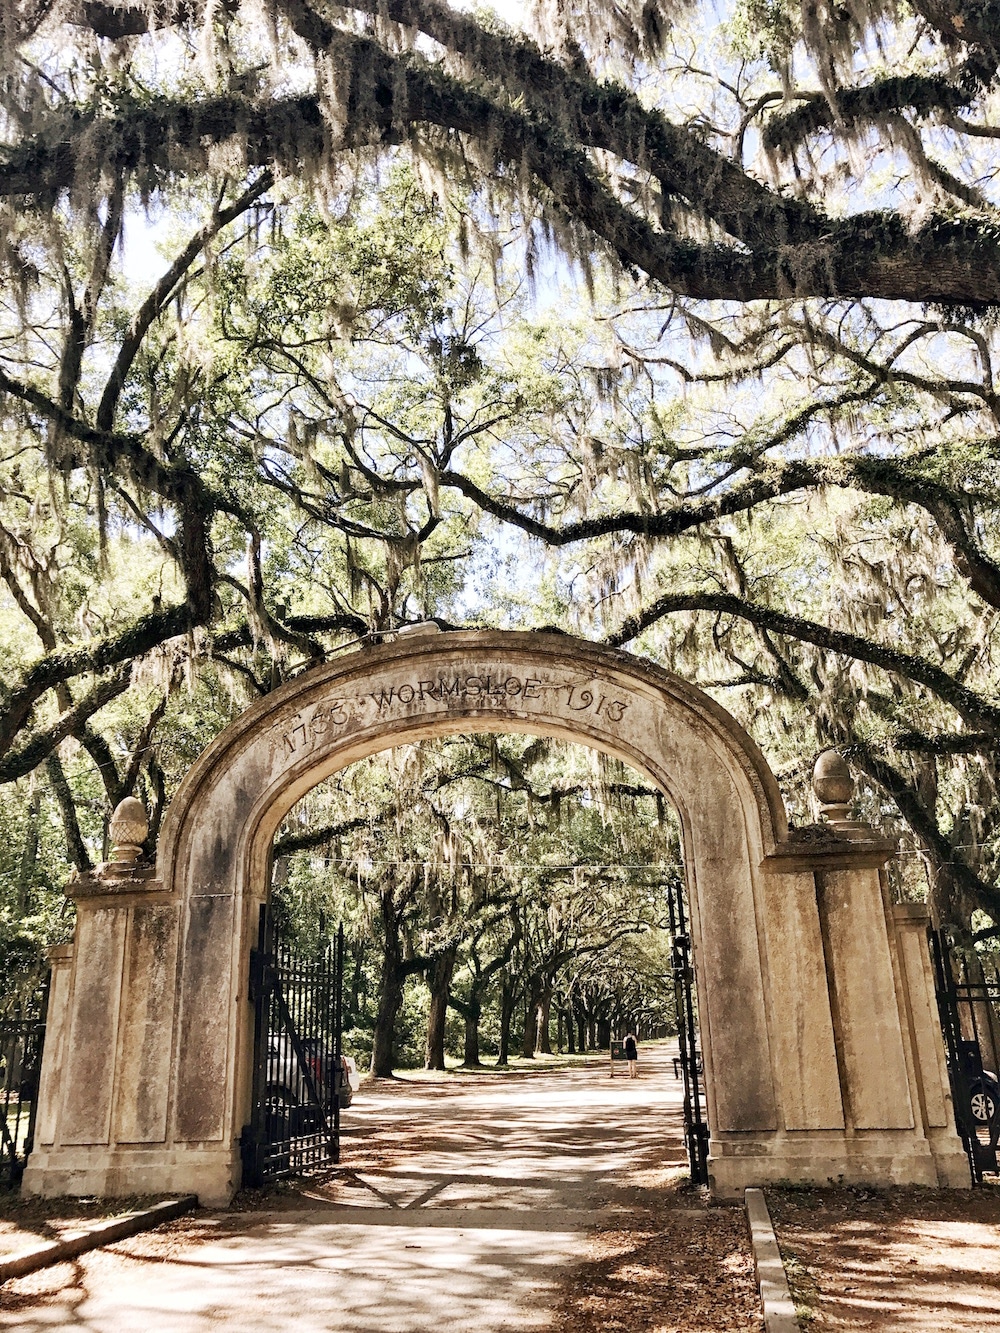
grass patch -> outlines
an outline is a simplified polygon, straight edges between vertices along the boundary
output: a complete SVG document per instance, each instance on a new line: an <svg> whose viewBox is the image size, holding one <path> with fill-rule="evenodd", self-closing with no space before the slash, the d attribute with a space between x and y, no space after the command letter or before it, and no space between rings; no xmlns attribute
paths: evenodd
<svg viewBox="0 0 1000 1333"><path fill-rule="evenodd" d="M787 1252L782 1249L782 1259L791 1295L795 1309L795 1315L801 1329L807 1332L818 1317L819 1294L817 1284L810 1270L794 1252Z"/></svg>
<svg viewBox="0 0 1000 1333"><path fill-rule="evenodd" d="M497 1066L496 1056L484 1055L480 1067L469 1067L462 1064L458 1057L446 1054L444 1072L417 1068L396 1068L392 1077L404 1081L439 1081L454 1075L473 1077L484 1075L509 1077L536 1072L550 1072L557 1069L580 1067L606 1067L610 1062L610 1051L591 1051L571 1055L567 1053L537 1054L533 1057L512 1056L507 1066ZM640 1047L640 1071L642 1068L642 1051L671 1044L673 1037L657 1041L644 1042ZM626 1066L622 1062L616 1070L617 1077L625 1077ZM365 1071L361 1076L363 1084L371 1078Z"/></svg>

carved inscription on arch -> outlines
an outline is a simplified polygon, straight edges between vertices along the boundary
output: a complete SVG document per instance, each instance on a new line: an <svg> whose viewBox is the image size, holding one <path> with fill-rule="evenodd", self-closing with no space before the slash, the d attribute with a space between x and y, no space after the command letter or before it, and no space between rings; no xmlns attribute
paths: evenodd
<svg viewBox="0 0 1000 1333"><path fill-rule="evenodd" d="M326 742L355 718L365 721L402 715L411 717L414 707L427 706L430 711L439 712L441 706L509 711L513 714L542 711L598 719L611 724L622 722L630 701L619 693L594 681L584 687L578 682L555 681L500 669L483 673L446 672L430 677L377 686L351 698L336 698L296 717L280 731L280 746L286 758L305 752ZM548 708L538 706L548 697Z"/></svg>
<svg viewBox="0 0 1000 1333"><path fill-rule="evenodd" d="M287 729L283 731L281 737L284 753L288 756L320 744L343 727L351 716L349 700L338 699L318 707L309 716L297 715Z"/></svg>
<svg viewBox="0 0 1000 1333"><path fill-rule="evenodd" d="M596 717L603 716L613 724L621 721L628 706L628 700L609 696L595 689L581 689L573 685L561 687L568 691L567 707L577 713L590 713Z"/></svg>
<svg viewBox="0 0 1000 1333"><path fill-rule="evenodd" d="M501 674L439 675L436 680L419 680L372 692L370 696L380 713L388 710L394 702L405 705L430 699L434 702L471 701L476 705L495 703L508 704L515 701L541 698L544 684L540 678Z"/></svg>

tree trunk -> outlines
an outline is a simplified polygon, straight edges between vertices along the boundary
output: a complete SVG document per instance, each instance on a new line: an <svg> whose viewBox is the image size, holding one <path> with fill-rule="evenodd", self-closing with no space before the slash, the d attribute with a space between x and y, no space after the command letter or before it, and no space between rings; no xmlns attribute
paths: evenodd
<svg viewBox="0 0 1000 1333"><path fill-rule="evenodd" d="M40 793L37 785L32 782L25 841L20 861L16 883L15 911L18 920L26 914L30 888L35 874L39 844Z"/></svg>
<svg viewBox="0 0 1000 1333"><path fill-rule="evenodd" d="M537 996L533 989L526 997L521 1053L523 1058L529 1059L534 1058L537 1034Z"/></svg>
<svg viewBox="0 0 1000 1333"><path fill-rule="evenodd" d="M451 946L434 958L428 971L427 979L430 990L430 1005L428 1019L425 1059L425 1067L429 1070L445 1070L445 1032L450 988L456 960L457 946Z"/></svg>
<svg viewBox="0 0 1000 1333"><path fill-rule="evenodd" d="M567 1050L568 1054L572 1055L576 1054L575 1028L573 1011L570 1009L565 1009L564 1018L566 1030Z"/></svg>
<svg viewBox="0 0 1000 1333"><path fill-rule="evenodd" d="M375 1023L370 1071L376 1077L391 1077L393 1072L395 1027L403 995L402 979L400 974L401 946L398 920L392 893L384 891L381 896L381 911L384 935L378 1010Z"/></svg>
<svg viewBox="0 0 1000 1333"><path fill-rule="evenodd" d="M396 966L386 959L383 966L378 1009L374 1029L370 1072L376 1077L391 1077L393 1072L395 1024L402 1001L402 990Z"/></svg>
<svg viewBox="0 0 1000 1333"><path fill-rule="evenodd" d="M61 810L69 857L76 869L82 873L92 868L92 862L83 839L78 820L75 803L58 754L53 752L46 762L46 771Z"/></svg>
<svg viewBox="0 0 1000 1333"><path fill-rule="evenodd" d="M585 1053L587 1048L586 1017L582 1007L577 1003L574 1007L574 1016L576 1024L577 1034L577 1043L578 1049L581 1054Z"/></svg>
<svg viewBox="0 0 1000 1333"><path fill-rule="evenodd" d="M546 988L541 991L538 998L536 1008L536 1042L535 1049L541 1054L552 1055L550 1031L550 1021L552 994L551 990Z"/></svg>
<svg viewBox="0 0 1000 1333"><path fill-rule="evenodd" d="M361 991L364 975L363 971L365 955L365 945L363 939L359 939L353 946L354 960L350 990L350 1005L349 1012L356 1016L360 1008Z"/></svg>
<svg viewBox="0 0 1000 1333"><path fill-rule="evenodd" d="M516 1000L516 986L505 977L501 991L500 1035L498 1059L498 1066L505 1067L509 1064L511 1026Z"/></svg>
<svg viewBox="0 0 1000 1333"><path fill-rule="evenodd" d="M469 997L464 1017L465 1026L464 1037L464 1049L463 1064L467 1067L478 1068L481 1064L479 1034L479 1028L482 1006L478 992L474 988Z"/></svg>

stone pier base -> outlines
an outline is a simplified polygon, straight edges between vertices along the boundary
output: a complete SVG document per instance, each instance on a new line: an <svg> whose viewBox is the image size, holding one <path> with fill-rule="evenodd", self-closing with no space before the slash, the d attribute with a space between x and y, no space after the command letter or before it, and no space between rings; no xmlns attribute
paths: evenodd
<svg viewBox="0 0 1000 1333"><path fill-rule="evenodd" d="M53 1153L37 1150L32 1153L22 1181L22 1189L25 1194L43 1197L90 1196L109 1198L148 1194L196 1194L202 1206L224 1207L230 1202L240 1183L241 1165L239 1153L222 1152L218 1148L202 1149L187 1147L177 1150L131 1148L113 1152L103 1149L63 1147Z"/></svg>
<svg viewBox="0 0 1000 1333"><path fill-rule="evenodd" d="M906 1135L871 1132L849 1138L839 1135L812 1134L779 1142L710 1142L710 1184L714 1196L740 1199L746 1187L790 1184L824 1186L861 1185L882 1187L921 1185L936 1188L969 1188L970 1182L969 1162L954 1131L945 1129L922 1141Z"/></svg>

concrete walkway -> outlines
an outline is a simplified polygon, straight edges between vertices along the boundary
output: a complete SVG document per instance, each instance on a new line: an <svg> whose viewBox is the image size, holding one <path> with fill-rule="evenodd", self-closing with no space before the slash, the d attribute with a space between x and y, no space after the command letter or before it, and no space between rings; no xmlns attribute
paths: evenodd
<svg viewBox="0 0 1000 1333"><path fill-rule="evenodd" d="M8 1285L0 1296L0 1328L27 1333L68 1329L99 1333L205 1333L216 1329L308 1333L340 1329L353 1333L481 1333L546 1326L555 1283L582 1254L586 1231L627 1217L634 1186L650 1171L683 1165L679 1088L665 1047L643 1051L642 1079L608 1078L606 1065L508 1076L474 1075L401 1081L358 1095L345 1117L341 1172L267 1201L266 1211L207 1213Z"/></svg>

